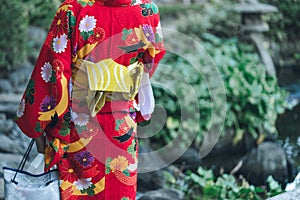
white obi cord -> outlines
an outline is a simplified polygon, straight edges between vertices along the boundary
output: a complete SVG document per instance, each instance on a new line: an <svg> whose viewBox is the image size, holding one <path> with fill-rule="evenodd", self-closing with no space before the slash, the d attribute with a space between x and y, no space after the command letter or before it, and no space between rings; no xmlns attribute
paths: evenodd
<svg viewBox="0 0 300 200"><path fill-rule="evenodd" d="M152 87L150 82L149 73L145 73L145 71L142 76L140 85L138 93L138 101L140 106L140 110L141 114L145 120L149 120L151 118L151 114L153 113L155 105L155 102L153 94Z"/></svg>

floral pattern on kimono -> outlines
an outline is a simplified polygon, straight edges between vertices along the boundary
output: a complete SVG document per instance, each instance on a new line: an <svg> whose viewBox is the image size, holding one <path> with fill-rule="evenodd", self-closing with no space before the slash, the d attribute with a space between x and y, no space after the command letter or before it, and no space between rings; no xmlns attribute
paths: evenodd
<svg viewBox="0 0 300 200"><path fill-rule="evenodd" d="M130 99L128 94L96 91L96 95L100 96L104 102L95 116L91 114L86 96L91 94L87 91L90 86L86 81L89 77L81 76L80 63L92 63L92 67L109 59L117 66L128 67L135 63L143 63L142 73L148 73L152 75L165 52L160 28L159 13L156 5L152 1L134 2L126 0L66 0L57 10L45 41L17 111L16 122L24 133L33 139L45 134L49 143L45 150L45 172L57 164L59 170L61 199L135 200L136 191L138 147L137 132L137 121L144 120L138 110L138 103L134 95ZM77 77L82 78L83 82L78 81ZM83 91L78 93L78 88Z"/></svg>

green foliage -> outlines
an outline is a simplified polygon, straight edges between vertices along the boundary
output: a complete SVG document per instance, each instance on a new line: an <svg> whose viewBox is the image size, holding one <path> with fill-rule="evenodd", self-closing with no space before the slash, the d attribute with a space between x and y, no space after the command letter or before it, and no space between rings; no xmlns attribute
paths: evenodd
<svg viewBox="0 0 300 200"><path fill-rule="evenodd" d="M178 30L183 33L190 35L194 35L198 37L205 33L210 33L220 37L224 37L226 38L234 36L238 34L240 21L240 16L231 9L233 4L238 2L234 0L228 1L217 0L213 0L208 3L203 3L199 9L190 9L188 13L183 13L180 18L178 25Z"/></svg>
<svg viewBox="0 0 300 200"><path fill-rule="evenodd" d="M17 0L2 0L0 9L1 15L0 25L2 28L0 32L0 50L1 48L0 55L0 68L3 69L9 70L13 67L23 62L26 56L26 41L27 43L26 37L28 25L28 18L26 10L22 4Z"/></svg>
<svg viewBox="0 0 300 200"><path fill-rule="evenodd" d="M26 6L29 11L30 25L32 25L46 29L48 29L54 16L57 9L60 4L60 1L58 0L22 0L23 2Z"/></svg>
<svg viewBox="0 0 300 200"><path fill-rule="evenodd" d="M271 14L264 16L270 26L269 36L275 40L279 41L283 41L287 40L291 41L295 40L299 40L299 36L300 22L299 20L300 16L300 0L284 0L286 1L278 0L261 0L261 3L262 2L276 6L278 8L279 12Z"/></svg>
<svg viewBox="0 0 300 200"><path fill-rule="evenodd" d="M225 130L234 128L236 135L233 143L237 143L242 138L244 134L250 134L256 139L266 133L277 133L275 122L278 114L283 113L288 106L286 100L287 92L278 86L276 77L268 75L264 67L260 62L258 55L246 45L238 45L237 39L221 39L212 35L204 34L202 45L210 55L218 68L226 90L227 102L219 102L219 104L226 105L226 109ZM155 135L156 139L168 143L177 136L180 125L184 127L183 135L190 133L198 124L200 128L196 137L195 144L201 142L203 134L209 129L211 125L212 104L210 92L207 85L208 77L203 73L211 71L211 62L207 62L207 57L201 57L192 53L188 53L185 55L175 55L168 53L162 62L173 66L169 68L164 66L163 70L159 68L155 77L159 77L159 82L175 86L173 93L162 88L155 88L154 92L157 103L161 105L166 109L168 116L166 125L160 133ZM181 85L184 81L172 76L176 72L185 76L192 89L184 89ZM190 94L194 91L196 93L198 104L193 104ZM182 112L188 113L191 117L186 120L181 119ZM201 67L201 72L196 70L191 63L198 63ZM193 116L200 111L200 121L193 120ZM179 105L178 98L187 103L183 105ZM189 57L189 61L182 58ZM213 119L219 121L223 119ZM182 143L186 140L182 138ZM180 124L184 122L187 125Z"/></svg>
<svg viewBox="0 0 300 200"><path fill-rule="evenodd" d="M219 199L252 200L258 200L274 196L283 192L280 185L270 176L268 179L268 185L269 191L264 187L258 187L251 185L243 178L237 179L232 175L224 174L217 178L213 174L212 170L206 170L201 167L199 167L196 173L189 171L185 174L184 178L175 177L168 173L164 173L168 181L168 186L166 187L175 188L181 190L185 193L185 199L192 200L200 200Z"/></svg>

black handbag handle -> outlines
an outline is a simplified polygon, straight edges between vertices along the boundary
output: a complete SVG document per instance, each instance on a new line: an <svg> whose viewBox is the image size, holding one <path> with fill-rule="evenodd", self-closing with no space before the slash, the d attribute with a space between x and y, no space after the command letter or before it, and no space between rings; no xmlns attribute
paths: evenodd
<svg viewBox="0 0 300 200"><path fill-rule="evenodd" d="M32 139L22 159L19 165L17 170L16 171L14 176L11 180L13 183L18 184L18 183L15 179L17 175L18 172L22 170L23 170L24 167L31 151L33 144L35 140L36 139Z"/></svg>

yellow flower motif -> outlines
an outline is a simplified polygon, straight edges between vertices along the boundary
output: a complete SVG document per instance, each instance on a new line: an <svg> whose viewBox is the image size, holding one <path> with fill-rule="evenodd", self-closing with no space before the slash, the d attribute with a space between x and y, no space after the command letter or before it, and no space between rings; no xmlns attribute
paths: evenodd
<svg viewBox="0 0 300 200"><path fill-rule="evenodd" d="M118 157L113 159L110 163L110 167L113 173L116 170L123 172L126 168L127 170L128 164L128 160L123 156L118 156Z"/></svg>

